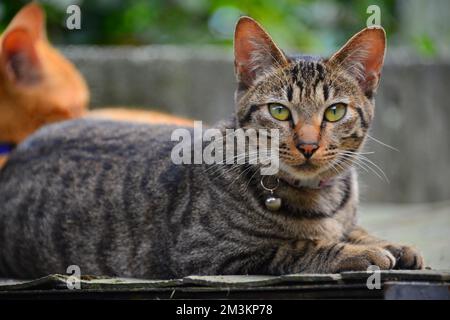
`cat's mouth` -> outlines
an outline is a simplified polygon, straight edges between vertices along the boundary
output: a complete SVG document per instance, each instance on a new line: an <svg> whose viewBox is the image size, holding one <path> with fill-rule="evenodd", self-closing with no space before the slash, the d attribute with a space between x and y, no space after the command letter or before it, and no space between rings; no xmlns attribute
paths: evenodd
<svg viewBox="0 0 450 320"><path fill-rule="evenodd" d="M295 164L291 165L291 167L297 170L302 171L308 171L306 172L317 171L318 169L320 167L308 160L301 164Z"/></svg>
<svg viewBox="0 0 450 320"><path fill-rule="evenodd" d="M301 162L296 162L284 161L280 159L280 163L282 163L284 168L288 167L290 172L294 172L300 175L305 175L310 176L316 174L321 171L321 167L323 167L323 163L322 162L318 162L311 160L308 159Z"/></svg>

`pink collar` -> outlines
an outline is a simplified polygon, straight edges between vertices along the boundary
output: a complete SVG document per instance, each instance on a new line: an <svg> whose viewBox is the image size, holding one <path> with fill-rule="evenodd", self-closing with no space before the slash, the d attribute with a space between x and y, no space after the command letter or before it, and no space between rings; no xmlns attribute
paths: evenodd
<svg viewBox="0 0 450 320"><path fill-rule="evenodd" d="M291 179L279 178L282 180L293 187L298 188L320 189L321 189L332 186L335 178L331 177L333 178L315 179L302 180L298 179Z"/></svg>

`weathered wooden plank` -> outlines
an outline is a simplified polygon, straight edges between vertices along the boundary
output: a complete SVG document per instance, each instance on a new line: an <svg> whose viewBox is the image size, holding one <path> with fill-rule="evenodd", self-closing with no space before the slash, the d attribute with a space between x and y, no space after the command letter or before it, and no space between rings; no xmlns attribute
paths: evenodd
<svg viewBox="0 0 450 320"><path fill-rule="evenodd" d="M450 281L450 272L446 271L426 270L379 270L380 277L382 282L391 281L414 281L419 282L423 281L440 282ZM373 274L373 272L368 272L350 271L348 272L342 272L341 276L344 281L360 281L358 282L366 281L369 276Z"/></svg>
<svg viewBox="0 0 450 320"><path fill-rule="evenodd" d="M366 287L366 281L372 273L366 272L344 272L340 274L295 274L279 276L247 276L243 275L205 276L192 276L181 279L165 280L153 280L122 278L90 277L83 277L80 281L81 290L120 290L129 291L171 288L175 290L185 287L196 287L200 290L205 288L220 289L240 289L274 287L309 286L325 287L332 285L358 284ZM419 271L397 270L380 271L381 282L396 281L450 283L450 272L446 271L423 270ZM68 289L67 282L70 276L62 275L50 275L39 279L28 281L12 281L0 282L0 291L46 290L51 289L57 289L61 290Z"/></svg>
<svg viewBox="0 0 450 320"><path fill-rule="evenodd" d="M388 282L384 284L384 299L389 300L450 300L450 288L449 284L445 284L408 282Z"/></svg>

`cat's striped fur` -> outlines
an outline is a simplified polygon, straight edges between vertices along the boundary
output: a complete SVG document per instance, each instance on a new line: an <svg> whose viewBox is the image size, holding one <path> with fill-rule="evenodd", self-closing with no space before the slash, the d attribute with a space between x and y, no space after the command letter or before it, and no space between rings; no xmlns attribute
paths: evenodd
<svg viewBox="0 0 450 320"><path fill-rule="evenodd" d="M173 127L143 125L87 120L78 120L44 128L20 146L0 174L0 276L34 277L52 273L64 273L69 264L79 265L83 274L100 274L152 278L180 277L192 274L275 274L306 272L338 272L344 270L364 270L373 263L382 269L399 268L422 268L422 257L412 248L394 244L372 237L356 224L358 193L356 174L351 165L351 160L339 156L342 150L355 152L360 149L373 116L373 95L378 83L384 51L384 32L380 29L365 29L330 59L285 56L256 22L244 17L238 22L235 39L236 72L240 83L236 94L237 114L231 120L217 125L222 131L228 128L280 128L280 184L275 193L283 199L283 208L277 212L268 211L263 204L267 191L261 188L258 167L250 165L237 166L223 165L174 165L169 157L174 143L169 141ZM348 105L347 118L336 124L321 123L323 108L337 99L344 99ZM315 135L320 138L320 147L308 163L296 147L297 140ZM268 115L267 102L282 102L290 108L293 120L281 123ZM327 181L321 188L305 187L304 182L311 180Z"/></svg>

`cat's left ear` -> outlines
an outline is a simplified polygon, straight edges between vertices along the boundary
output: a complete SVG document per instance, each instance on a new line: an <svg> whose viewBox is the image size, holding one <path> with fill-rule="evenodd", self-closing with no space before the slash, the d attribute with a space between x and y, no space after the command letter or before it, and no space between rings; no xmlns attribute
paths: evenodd
<svg viewBox="0 0 450 320"><path fill-rule="evenodd" d="M27 30L32 39L37 40L46 40L47 38L45 26L46 17L44 11L38 3L33 1L27 5L22 8L14 17L10 23L5 31L5 33L11 30L18 29L18 28Z"/></svg>
<svg viewBox="0 0 450 320"><path fill-rule="evenodd" d="M380 79L381 71L384 61L386 46L386 35L383 27L371 27L362 30L351 38L345 45L327 61L334 68L343 68L357 79L362 89L366 96L372 97L378 86Z"/></svg>
<svg viewBox="0 0 450 320"><path fill-rule="evenodd" d="M4 32L1 39L0 48L0 68L4 69L10 80L17 84L26 85L31 85L36 83L41 79L42 73L40 60L38 56L37 47L38 42L47 40L45 29L45 13L37 2L32 2L25 6L17 13Z"/></svg>
<svg viewBox="0 0 450 320"><path fill-rule="evenodd" d="M258 77L266 70L271 67L276 66L280 67L285 66L288 62L282 51L278 48L269 35L256 21L249 17L244 16L239 19L235 29L234 43L235 65L235 71L240 87L244 89L250 87Z"/></svg>
<svg viewBox="0 0 450 320"><path fill-rule="evenodd" d="M11 81L16 84L27 85L31 85L35 84L40 80L42 75L41 64L36 50L35 43L28 31L24 29L14 29L6 34L2 39L0 57L0 67L5 70L6 74Z"/></svg>

